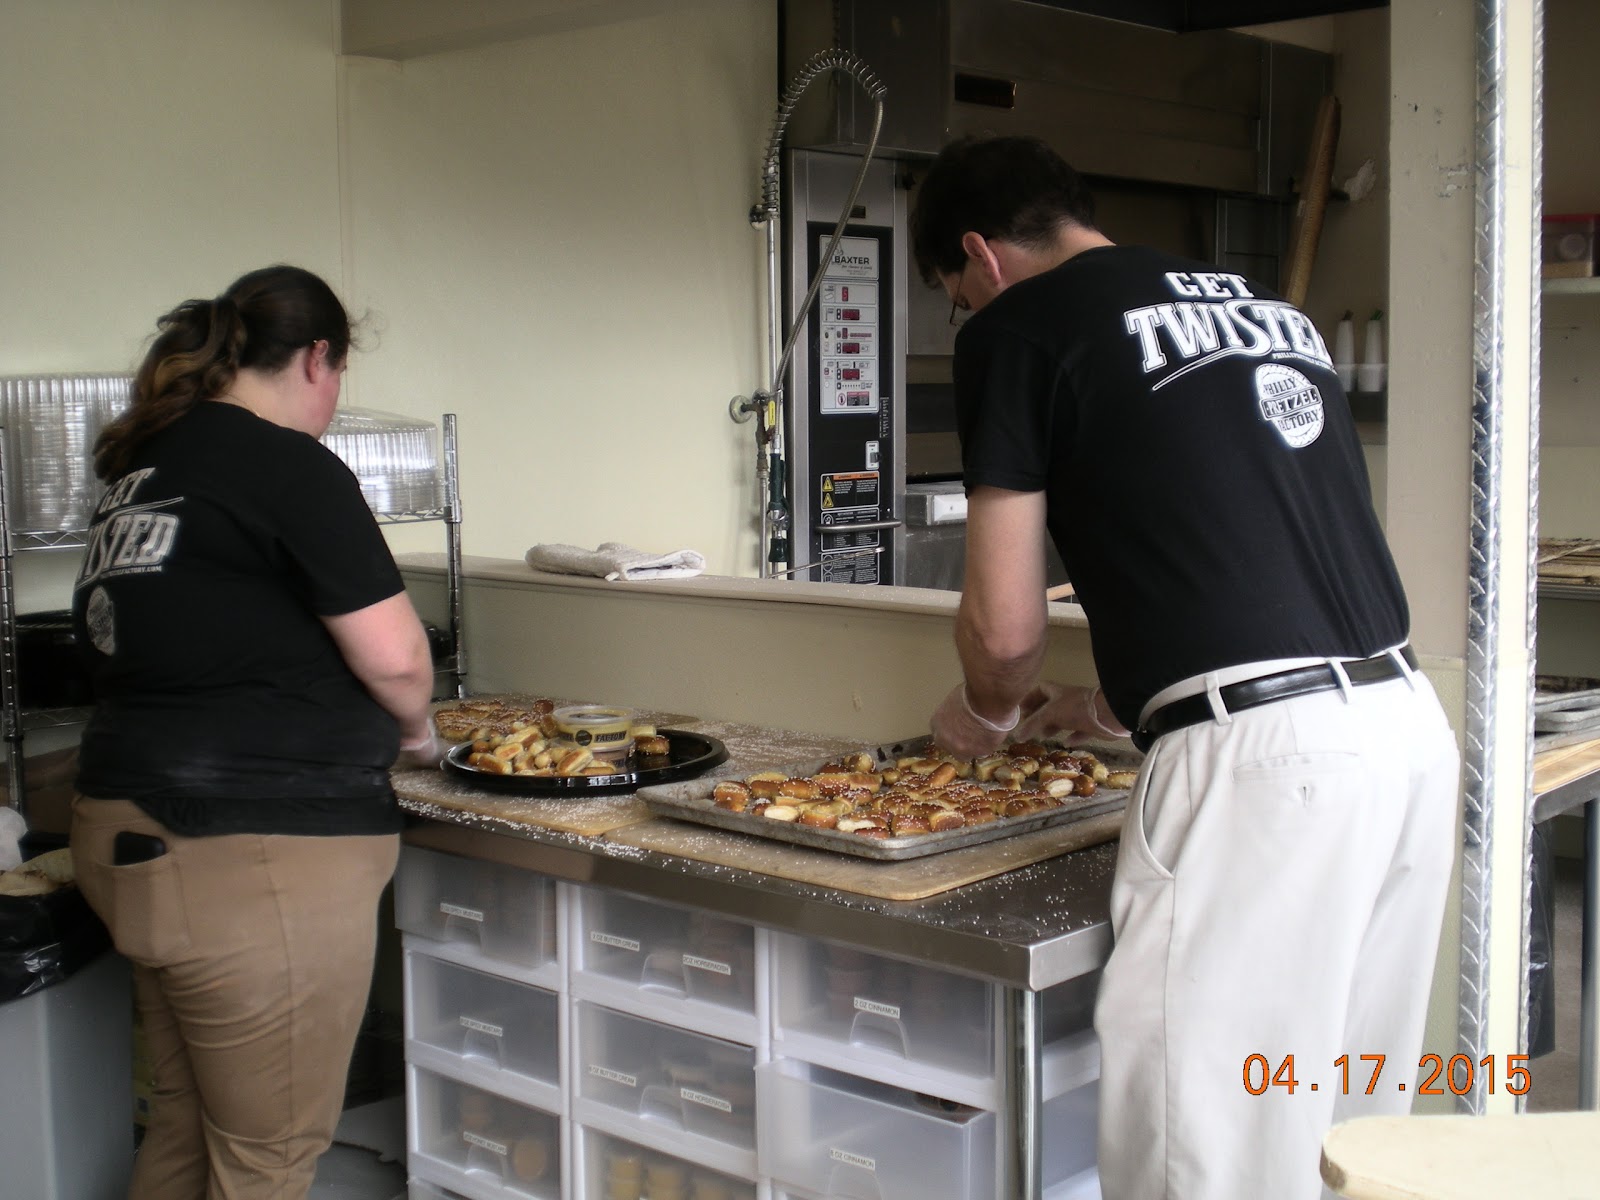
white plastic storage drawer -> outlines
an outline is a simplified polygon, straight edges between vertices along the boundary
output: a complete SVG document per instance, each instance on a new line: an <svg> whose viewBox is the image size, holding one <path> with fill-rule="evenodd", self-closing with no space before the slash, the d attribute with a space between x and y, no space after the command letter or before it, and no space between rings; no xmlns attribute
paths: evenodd
<svg viewBox="0 0 1600 1200"><path fill-rule="evenodd" d="M507 980L409 950L406 956L408 977L406 1016L408 1040L467 1063L550 1085L559 1087L559 1000L554 993Z"/></svg>
<svg viewBox="0 0 1600 1200"><path fill-rule="evenodd" d="M783 935L775 939L777 962L773 999L776 1042L784 1042L794 1035L833 1046L852 1060L903 1061L918 1073L930 1070L992 1080L995 1073L994 986L975 979L872 954L847 946Z"/></svg>
<svg viewBox="0 0 1600 1200"><path fill-rule="evenodd" d="M582 1098L638 1122L664 1125L740 1148L753 1151L755 1116L754 1050L748 1047L676 1029L586 1003L577 1003L578 1091Z"/></svg>
<svg viewBox="0 0 1600 1200"><path fill-rule="evenodd" d="M433 1176L458 1177L461 1188L475 1193L552 1200L561 1196L560 1121L555 1116L412 1065L409 1069L412 1169Z"/></svg>
<svg viewBox="0 0 1600 1200"><path fill-rule="evenodd" d="M811 1195L866 1200L991 1200L995 1187L996 1119L994 1113L942 1102L927 1096L783 1059L757 1068L762 1110L758 1159L761 1172L780 1184Z"/></svg>
<svg viewBox="0 0 1600 1200"><path fill-rule="evenodd" d="M757 1200L756 1185L617 1138L586 1129L581 1131L585 1179L584 1191L574 1200Z"/></svg>
<svg viewBox="0 0 1600 1200"><path fill-rule="evenodd" d="M1099 1098L1099 1084L1096 1078L1045 1103L1042 1116L1042 1176L1046 1190L1051 1191L1064 1183L1094 1171L1096 1165Z"/></svg>
<svg viewBox="0 0 1600 1200"><path fill-rule="evenodd" d="M589 888L581 892L580 938L575 948L577 969L581 975L600 977L659 995L695 1000L743 1014L754 1013L756 982L755 928L708 914L660 904L618 892Z"/></svg>
<svg viewBox="0 0 1600 1200"><path fill-rule="evenodd" d="M403 846L396 878L396 922L401 929L436 941L469 944L489 957L522 967L537 967L553 961L556 953L556 911L554 882L523 869Z"/></svg>

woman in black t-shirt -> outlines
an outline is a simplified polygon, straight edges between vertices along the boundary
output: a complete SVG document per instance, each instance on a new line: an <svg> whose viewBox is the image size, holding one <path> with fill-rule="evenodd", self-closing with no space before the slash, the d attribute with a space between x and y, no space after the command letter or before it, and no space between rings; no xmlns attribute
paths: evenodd
<svg viewBox="0 0 1600 1200"><path fill-rule="evenodd" d="M297 267L274 266L245 275L214 300L189 300L166 314L135 378L132 403L96 443L96 471L106 483L73 597L78 638L96 686L96 707L84 735L71 842L81 889L132 964L155 1083L147 1136L133 1170L132 1200L303 1198L339 1118L349 1060L370 983L377 901L396 863L400 817L387 776L397 756L413 765L437 762L441 748L430 719L431 665L426 639L386 545L349 470L318 441L333 416L351 338L346 310L322 279Z"/></svg>

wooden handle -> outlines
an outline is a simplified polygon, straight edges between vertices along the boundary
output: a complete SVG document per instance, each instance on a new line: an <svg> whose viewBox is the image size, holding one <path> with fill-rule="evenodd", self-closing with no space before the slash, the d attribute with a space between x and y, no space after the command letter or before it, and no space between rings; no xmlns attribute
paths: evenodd
<svg viewBox="0 0 1600 1200"><path fill-rule="evenodd" d="M1071 597L1075 594L1071 582L1047 588L1045 593L1047 601L1053 601Z"/></svg>
<svg viewBox="0 0 1600 1200"><path fill-rule="evenodd" d="M1300 196L1290 241L1289 261L1282 293L1288 302L1298 307L1304 304L1326 210L1340 125L1340 105L1335 95L1323 96L1318 109L1307 160L1300 182Z"/></svg>

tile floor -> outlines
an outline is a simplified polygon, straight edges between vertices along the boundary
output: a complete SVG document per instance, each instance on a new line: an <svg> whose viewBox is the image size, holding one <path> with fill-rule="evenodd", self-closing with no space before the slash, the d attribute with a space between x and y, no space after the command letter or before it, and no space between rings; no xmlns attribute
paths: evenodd
<svg viewBox="0 0 1600 1200"><path fill-rule="evenodd" d="M335 1143L319 1161L316 1176L308 1200L405 1200L407 1175L403 1164L405 1121L403 1097L398 1096L346 1110L335 1134Z"/></svg>

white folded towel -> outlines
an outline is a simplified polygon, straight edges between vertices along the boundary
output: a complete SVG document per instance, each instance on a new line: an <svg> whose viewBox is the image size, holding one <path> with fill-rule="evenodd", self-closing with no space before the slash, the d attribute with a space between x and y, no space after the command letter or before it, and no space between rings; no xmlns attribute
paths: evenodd
<svg viewBox="0 0 1600 1200"><path fill-rule="evenodd" d="M607 542L592 550L565 544L544 544L532 546L526 553L525 559L529 566L542 571L598 576L609 580L632 580L689 577L703 573L705 562L703 555L688 548L657 555L615 542Z"/></svg>

